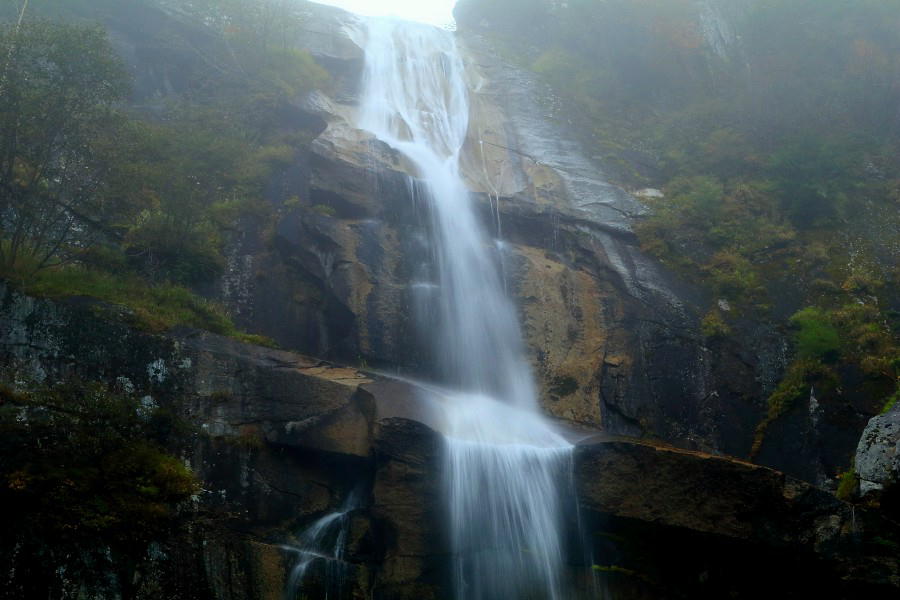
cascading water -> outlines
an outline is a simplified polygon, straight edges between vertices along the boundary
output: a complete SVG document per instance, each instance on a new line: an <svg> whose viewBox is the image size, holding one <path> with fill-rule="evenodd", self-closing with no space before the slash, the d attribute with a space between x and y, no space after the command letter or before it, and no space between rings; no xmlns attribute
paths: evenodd
<svg viewBox="0 0 900 600"><path fill-rule="evenodd" d="M294 562L285 590L285 600L295 600L300 596L301 588L315 564L321 565L321 591L325 598L331 597L340 598L347 578L347 565L344 560L344 556L352 511L358 507L358 492L354 491L348 496L339 510L322 516L300 533L295 545L283 545L282 549L295 557Z"/></svg>
<svg viewBox="0 0 900 600"><path fill-rule="evenodd" d="M446 397L446 452L445 475L456 597L470 600L557 599L567 597L562 579L562 504L570 486L572 448L539 414L531 372L526 361L515 309L505 294L494 254L496 246L485 236L459 172L459 159L467 132L469 111L463 64L451 33L435 28L392 19L373 19L368 22L365 73L359 125L410 159L422 182L418 193L428 200L434 261L432 280L416 282L436 304L437 328L430 322L419 324L430 331L443 384L458 391Z"/></svg>

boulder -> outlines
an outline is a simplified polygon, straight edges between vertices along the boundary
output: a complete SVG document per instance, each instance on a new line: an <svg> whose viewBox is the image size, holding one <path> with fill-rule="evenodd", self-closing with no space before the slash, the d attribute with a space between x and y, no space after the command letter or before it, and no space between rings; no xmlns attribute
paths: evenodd
<svg viewBox="0 0 900 600"><path fill-rule="evenodd" d="M575 449L575 475L583 538L592 541L592 559L610 585L632 591L616 596L629 598L637 587L651 597L669 597L673 589L690 598L753 598L761 594L776 597L800 597L810 593L827 598L853 598L871 594L894 594L900 585L900 565L895 549L900 546L900 527L879 510L850 506L825 491L771 469L728 457L681 450L663 444L601 435L582 440ZM772 576L759 579L760 570Z"/></svg>
<svg viewBox="0 0 900 600"><path fill-rule="evenodd" d="M892 488L900 485L900 404L895 404L891 410L884 414L872 418L864 430L856 450L855 467L860 480L860 492L863 496L868 493Z"/></svg>

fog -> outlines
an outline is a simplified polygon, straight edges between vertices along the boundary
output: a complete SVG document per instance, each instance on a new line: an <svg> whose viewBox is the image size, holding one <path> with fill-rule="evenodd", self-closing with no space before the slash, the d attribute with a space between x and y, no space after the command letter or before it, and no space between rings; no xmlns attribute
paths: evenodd
<svg viewBox="0 0 900 600"><path fill-rule="evenodd" d="M423 22L443 27L453 24L452 10L456 0L323 0L318 3L336 6L361 15L378 16L390 15L413 21Z"/></svg>

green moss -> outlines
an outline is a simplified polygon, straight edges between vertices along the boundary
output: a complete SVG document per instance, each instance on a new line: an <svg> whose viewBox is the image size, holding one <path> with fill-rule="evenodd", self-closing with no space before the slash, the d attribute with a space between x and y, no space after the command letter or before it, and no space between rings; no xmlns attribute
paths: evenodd
<svg viewBox="0 0 900 600"><path fill-rule="evenodd" d="M900 398L900 387L898 387L897 391L888 398L885 403L880 412L880 414L885 414L891 411L895 407L897 403Z"/></svg>
<svg viewBox="0 0 900 600"><path fill-rule="evenodd" d="M839 477L839 483L835 494L837 498L843 501L850 501L856 497L859 487L859 476L851 466L851 469L843 473Z"/></svg>
<svg viewBox="0 0 900 600"><path fill-rule="evenodd" d="M839 380L832 369L818 361L809 359L799 359L790 364L784 377L767 401L768 407L766 416L756 428L753 444L751 450L751 456L756 456L760 449L767 430L770 425L785 414L799 402L809 397L810 391L814 387L822 393L829 393L838 386Z"/></svg>
<svg viewBox="0 0 900 600"><path fill-rule="evenodd" d="M278 347L274 341L265 336L241 332L237 329L223 306L199 296L184 287L165 283L152 285L136 275L116 275L86 267L71 265L42 270L25 279L14 275L9 279L21 288L23 292L37 297L58 298L84 296L127 307L132 311L132 318L136 327L151 332L162 332L180 325L198 328L234 338L242 342L274 348Z"/></svg>
<svg viewBox="0 0 900 600"><path fill-rule="evenodd" d="M225 335L237 335L236 329L222 306L196 295L186 288L170 284L151 285L142 279L133 275L119 276L79 266L66 266L40 271L22 285L24 292L34 296L54 298L77 296L85 296L108 302L125 306L132 309L137 326L150 332L160 332L177 325L185 325L199 328Z"/></svg>
<svg viewBox="0 0 900 600"><path fill-rule="evenodd" d="M796 358L789 366L782 380L769 398L767 415L757 428L753 449L755 456L768 426L787 412L796 402L805 398L812 386L818 397L827 400L834 397L839 389L843 395L851 393L871 399L871 410L885 412L891 409L900 397L900 364L896 334L891 330L889 319L874 303L857 302L834 308L809 307L795 313L790 320L795 329Z"/></svg>
<svg viewBox="0 0 900 600"><path fill-rule="evenodd" d="M808 307L798 312L791 317L790 322L800 329L796 337L799 356L803 358L833 362L838 358L841 342L839 332L830 321L827 312L815 307Z"/></svg>
<svg viewBox="0 0 900 600"><path fill-rule="evenodd" d="M317 204L312 206L311 210L317 214L324 216L331 217L335 217L337 213L336 209L332 206L323 204Z"/></svg>
<svg viewBox="0 0 900 600"><path fill-rule="evenodd" d="M251 334L238 332L232 336L244 343L266 347L274 349L280 349L280 346L270 337L259 334Z"/></svg>
<svg viewBox="0 0 900 600"><path fill-rule="evenodd" d="M597 565L595 564L590 567L593 572L615 577L623 577L637 579L652 585L658 584L650 575L631 569L616 565Z"/></svg>
<svg viewBox="0 0 900 600"><path fill-rule="evenodd" d="M727 337L731 333L731 329L724 319L720 311L713 309L708 312L701 321L701 330L704 336L711 339Z"/></svg>
<svg viewBox="0 0 900 600"><path fill-rule="evenodd" d="M774 420L787 412L795 402L807 398L810 392L809 374L818 368L819 364L809 361L799 361L792 364L788 369L786 375L779 384L774 392L768 397L768 420Z"/></svg>

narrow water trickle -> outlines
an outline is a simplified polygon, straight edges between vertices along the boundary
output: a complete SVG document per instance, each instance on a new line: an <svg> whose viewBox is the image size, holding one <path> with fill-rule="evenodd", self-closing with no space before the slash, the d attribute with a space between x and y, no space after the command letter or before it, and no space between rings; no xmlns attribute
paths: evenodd
<svg viewBox="0 0 900 600"><path fill-rule="evenodd" d="M559 599L568 597L562 572L564 503L571 502L572 446L539 414L536 391L524 349L515 308L506 295L497 262L497 248L477 216L459 171L459 158L467 134L469 109L464 67L451 32L393 19L372 19L367 22L365 71L359 125L404 155L417 168L419 200L428 205L433 259L425 270L432 281L416 281L414 291L436 291L426 297L434 304L418 327L430 337L442 385L457 391L445 394L446 437L444 475L453 557L454 597L469 600Z"/></svg>
<svg viewBox="0 0 900 600"><path fill-rule="evenodd" d="M293 557L293 564L285 590L285 600L294 600L299 597L301 587L315 569L320 580L319 585L324 598L340 598L346 583L348 568L344 558L352 511L359 507L359 494L354 490L345 500L342 506L338 510L320 517L298 535L295 544L280 547Z"/></svg>

